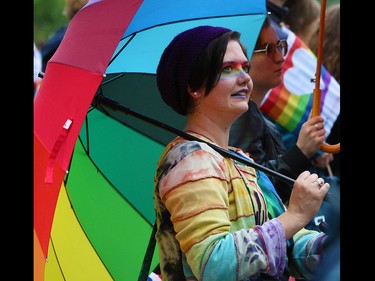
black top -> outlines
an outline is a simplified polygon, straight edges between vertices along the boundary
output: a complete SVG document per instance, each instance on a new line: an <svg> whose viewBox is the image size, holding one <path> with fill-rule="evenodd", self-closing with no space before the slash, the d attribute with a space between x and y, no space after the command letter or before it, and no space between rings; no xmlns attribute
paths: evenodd
<svg viewBox="0 0 375 281"><path fill-rule="evenodd" d="M286 149L281 135L269 120L266 119L258 107L253 101L249 101L249 109L243 114L232 124L230 134L229 145L240 148L244 151L249 153L256 163L260 164L287 176L294 179L302 172L308 169L311 164L310 160L306 157L298 147L294 144L290 150ZM284 203L288 201L293 187L290 183L287 183L270 175L268 175Z"/></svg>

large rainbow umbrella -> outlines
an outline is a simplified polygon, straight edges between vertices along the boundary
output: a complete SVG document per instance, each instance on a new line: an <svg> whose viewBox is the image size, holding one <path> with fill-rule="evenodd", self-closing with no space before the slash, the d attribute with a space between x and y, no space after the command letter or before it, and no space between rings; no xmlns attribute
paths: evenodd
<svg viewBox="0 0 375 281"><path fill-rule="evenodd" d="M176 34L197 25L210 25L223 26L242 32L242 39L251 52L266 14L265 0L205 0L133 0L91 0L74 16L58 49L47 65L44 77L34 101L34 280L136 280L139 274L152 231L154 219L152 192L156 164L164 145L172 136L161 129L149 128L133 117L126 118L120 113L106 111L93 105L94 96L105 94L118 99L127 106L178 127L183 120L172 113L160 100L154 79L157 64L163 50ZM155 250L152 261L151 269L159 262Z"/></svg>

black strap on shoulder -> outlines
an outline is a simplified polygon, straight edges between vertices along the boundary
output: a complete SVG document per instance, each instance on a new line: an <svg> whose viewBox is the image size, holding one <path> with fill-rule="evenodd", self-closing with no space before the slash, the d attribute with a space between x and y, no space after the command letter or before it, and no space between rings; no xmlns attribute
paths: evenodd
<svg viewBox="0 0 375 281"><path fill-rule="evenodd" d="M157 227L156 222L155 220L153 227L150 237L148 246L146 250L146 251L142 265L138 279L138 281L146 281L149 275L149 272L153 256L156 243L155 235L156 233Z"/></svg>

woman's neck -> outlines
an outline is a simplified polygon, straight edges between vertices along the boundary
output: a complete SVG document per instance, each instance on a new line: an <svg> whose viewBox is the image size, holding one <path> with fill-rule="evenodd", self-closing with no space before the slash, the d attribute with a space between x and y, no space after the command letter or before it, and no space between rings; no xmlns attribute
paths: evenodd
<svg viewBox="0 0 375 281"><path fill-rule="evenodd" d="M224 149L228 149L229 135L229 131L230 127L228 128L224 128L220 127L217 123L211 122L205 122L201 120L197 120L192 116L188 116L188 120L185 129L186 133L196 133L197 137L201 136L221 147Z"/></svg>

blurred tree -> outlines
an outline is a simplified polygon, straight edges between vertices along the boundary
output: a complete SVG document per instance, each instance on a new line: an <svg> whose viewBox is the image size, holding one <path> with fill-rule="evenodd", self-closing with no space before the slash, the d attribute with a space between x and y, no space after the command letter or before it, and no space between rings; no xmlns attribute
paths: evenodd
<svg viewBox="0 0 375 281"><path fill-rule="evenodd" d="M59 26L68 22L67 17L63 14L64 6L64 0L34 0L34 40L39 50L41 47L54 32Z"/></svg>

